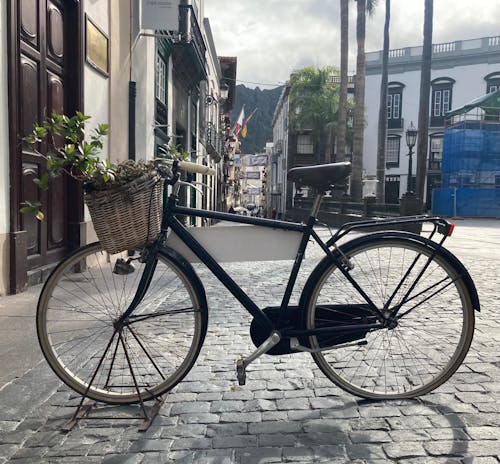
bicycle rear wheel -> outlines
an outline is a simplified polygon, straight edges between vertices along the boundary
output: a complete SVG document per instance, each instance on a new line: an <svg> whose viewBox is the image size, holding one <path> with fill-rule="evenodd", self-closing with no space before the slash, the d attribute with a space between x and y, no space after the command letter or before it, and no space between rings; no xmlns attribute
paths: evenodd
<svg viewBox="0 0 500 464"><path fill-rule="evenodd" d="M113 324L128 307L134 297L145 265L133 260L135 271L122 275L113 272L116 260L124 255L108 255L97 242L80 249L58 265L44 286L39 301L37 313L37 329L40 346L51 368L72 389L95 400L110 403L131 403L152 399L173 388L188 372L196 360L207 330L207 312L205 295L198 278L190 266L180 261L173 251L165 249L158 254L158 262L147 292L122 329L117 331Z"/></svg>
<svg viewBox="0 0 500 464"><path fill-rule="evenodd" d="M319 348L339 344L332 349L312 354L315 362L327 377L340 387L354 395L374 399L408 398L426 394L445 382L459 367L467 353L473 337L474 313L471 295L460 274L444 253L438 251L427 267L433 248L417 240L399 237L395 234L375 235L372 240L354 240L341 248L353 266L349 273L381 311L386 304L385 314L398 310L392 326L356 333L352 336L324 335L310 338L311 348ZM326 321L346 319L347 324L354 323L348 316L349 311L356 312L356 319L363 324L377 322L373 316L367 317L367 305L365 300L335 265L325 259L316 270L317 282L310 295L307 305L306 322L309 329L326 325ZM412 290L415 278L423 273Z"/></svg>

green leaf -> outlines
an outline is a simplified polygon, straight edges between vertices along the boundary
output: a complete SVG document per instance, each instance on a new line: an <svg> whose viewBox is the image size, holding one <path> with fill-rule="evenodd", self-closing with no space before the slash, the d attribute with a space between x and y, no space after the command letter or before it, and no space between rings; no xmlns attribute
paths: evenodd
<svg viewBox="0 0 500 464"><path fill-rule="evenodd" d="M48 173L44 173L41 177L40 179L33 179L33 182L38 185L38 187L42 190L46 191L48 189L49 175Z"/></svg>

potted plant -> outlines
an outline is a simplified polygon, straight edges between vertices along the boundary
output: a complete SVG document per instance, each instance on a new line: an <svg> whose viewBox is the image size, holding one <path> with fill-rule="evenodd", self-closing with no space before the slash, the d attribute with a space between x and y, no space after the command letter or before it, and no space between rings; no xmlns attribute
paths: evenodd
<svg viewBox="0 0 500 464"><path fill-rule="evenodd" d="M108 124L99 124L87 135L85 126L91 118L80 112L71 117L54 113L41 124L35 124L33 132L24 140L35 148L38 144L45 141L49 147L49 154L43 155L46 160L46 171L40 178L33 180L43 191L49 188L51 178L65 174L83 183L85 203L88 207L96 233L104 248L111 254L139 247L146 243L155 239L160 229L162 194L162 183L156 173L153 161L127 161L117 164L101 158L104 137L108 135L109 129ZM44 217L39 201L27 201L22 204L21 212L33 214L41 221ZM175 147L169 147L168 152L169 157L182 156Z"/></svg>

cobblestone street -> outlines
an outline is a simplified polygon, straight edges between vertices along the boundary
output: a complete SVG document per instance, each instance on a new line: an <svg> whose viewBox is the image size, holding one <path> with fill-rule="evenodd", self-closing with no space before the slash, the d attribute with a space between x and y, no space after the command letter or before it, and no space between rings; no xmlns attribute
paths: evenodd
<svg viewBox="0 0 500 464"><path fill-rule="evenodd" d="M464 363L451 379L435 391L415 400L371 402L348 395L325 378L307 353L282 356L263 356L249 367L246 385L240 387L236 379L235 360L254 349L248 333L251 318L236 300L200 266L195 266L206 288L209 307L209 327L204 345L194 368L183 381L169 394L149 430L139 433L137 420L98 419L99 415L123 417L141 412L136 406L100 406L68 433L61 431L81 399L58 380L43 359L37 345L34 324L38 287L23 295L5 297L0 300L0 347L3 352L0 391L0 463L143 463L218 463L222 464L283 463L436 463L491 464L500 462L500 327L498 290L500 286L500 220L457 220L454 234L445 244L467 267L477 286L482 308L476 315L476 329L472 346ZM223 266L260 306L279 305L291 261L232 264ZM295 302L306 277L322 255L318 246L310 247L293 298ZM25 345L24 351L11 351L14 343Z"/></svg>

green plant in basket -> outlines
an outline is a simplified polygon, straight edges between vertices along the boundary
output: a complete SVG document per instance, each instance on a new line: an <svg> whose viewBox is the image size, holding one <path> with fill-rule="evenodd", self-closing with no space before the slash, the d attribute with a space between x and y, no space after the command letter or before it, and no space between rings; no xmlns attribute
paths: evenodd
<svg viewBox="0 0 500 464"><path fill-rule="evenodd" d="M84 184L85 193L117 188L154 171L154 162L137 161L126 161L116 165L107 159L101 159L104 138L109 132L109 124L99 124L88 135L85 126L91 117L80 112L71 117L53 112L42 124L35 124L32 133L23 140L36 148L39 143L47 142L50 148L47 156L37 152L46 159L46 171L41 177L33 180L41 190L48 190L51 179L65 173ZM40 221L45 217L40 209L41 203L37 201L26 201L22 203L21 212L35 215Z"/></svg>

